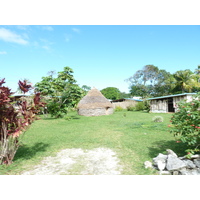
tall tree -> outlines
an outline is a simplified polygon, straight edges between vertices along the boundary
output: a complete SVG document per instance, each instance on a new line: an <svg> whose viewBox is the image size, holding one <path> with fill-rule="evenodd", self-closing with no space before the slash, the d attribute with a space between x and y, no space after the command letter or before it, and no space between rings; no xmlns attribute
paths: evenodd
<svg viewBox="0 0 200 200"><path fill-rule="evenodd" d="M140 70L136 71L136 73L128 79L126 81L130 82L130 91L131 95L138 95L143 97L144 98L150 96L161 96L165 94L166 92L166 81L170 76L171 74L165 70L161 70L157 67L153 65L145 65L142 70Z"/></svg>
<svg viewBox="0 0 200 200"><path fill-rule="evenodd" d="M135 85L139 84L146 85L149 81L149 83L154 84L157 79L158 74L159 70L158 67L157 67L153 65L147 65L145 66L144 66L142 70L138 70L134 75L127 79L130 83Z"/></svg>
<svg viewBox="0 0 200 200"><path fill-rule="evenodd" d="M84 85L81 87L84 91L86 96L86 94L90 89L91 91L91 87L86 85Z"/></svg>
<svg viewBox="0 0 200 200"><path fill-rule="evenodd" d="M176 81L176 86L177 90L180 89L182 93L187 92L192 92L192 90L194 87L198 87L199 85L198 80L197 82L197 77L191 70L187 69L186 70L182 70L178 71L174 74L174 77Z"/></svg>
<svg viewBox="0 0 200 200"><path fill-rule="evenodd" d="M196 68L194 73L198 75L200 75L200 65L198 65L197 70Z"/></svg>
<svg viewBox="0 0 200 200"><path fill-rule="evenodd" d="M134 85L134 84L130 86L130 91L129 91L131 96L138 96L143 98L147 98L145 97L149 96L148 89L148 87L144 85L140 84Z"/></svg>
<svg viewBox="0 0 200 200"><path fill-rule="evenodd" d="M109 87L102 89L101 92L107 99L115 100L120 98L121 97L121 93L119 89L114 87Z"/></svg>
<svg viewBox="0 0 200 200"><path fill-rule="evenodd" d="M77 104L84 94L84 90L77 85L73 75L73 70L69 67L64 67L63 71L57 73L57 77L53 77L55 73L51 73L46 77L42 77L42 81L35 84L36 91L41 92L42 95L46 96L51 97L47 105L49 112L52 116L58 117L62 117L67 111L69 107L73 107Z"/></svg>

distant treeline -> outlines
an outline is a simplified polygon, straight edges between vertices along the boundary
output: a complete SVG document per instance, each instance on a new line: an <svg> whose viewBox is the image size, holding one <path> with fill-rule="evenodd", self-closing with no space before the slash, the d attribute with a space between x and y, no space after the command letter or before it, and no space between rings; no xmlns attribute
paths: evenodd
<svg viewBox="0 0 200 200"><path fill-rule="evenodd" d="M141 70L135 71L137 72L130 77L129 78L125 80L130 83L130 95L135 96L140 96L144 98L149 97L154 97L181 93L200 92L200 66L197 67L194 72L188 69L177 71L173 74L157 67L153 65L145 65Z"/></svg>

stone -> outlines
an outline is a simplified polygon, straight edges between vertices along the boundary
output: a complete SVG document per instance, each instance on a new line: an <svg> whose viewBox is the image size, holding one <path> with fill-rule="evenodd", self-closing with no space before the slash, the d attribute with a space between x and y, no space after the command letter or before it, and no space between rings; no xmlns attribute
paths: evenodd
<svg viewBox="0 0 200 200"><path fill-rule="evenodd" d="M161 160L158 160L157 162L157 166L160 171L163 171L164 170L166 166L166 162Z"/></svg>
<svg viewBox="0 0 200 200"><path fill-rule="evenodd" d="M173 153L175 152L170 149L165 150L167 151L168 155L172 155L176 157L178 157L176 153Z"/></svg>
<svg viewBox="0 0 200 200"><path fill-rule="evenodd" d="M145 168L153 168L152 163L150 161L146 161L144 162Z"/></svg>
<svg viewBox="0 0 200 200"><path fill-rule="evenodd" d="M172 174L168 171L161 171L157 174L162 175L170 175Z"/></svg>
<svg viewBox="0 0 200 200"><path fill-rule="evenodd" d="M173 171L173 175L179 175L179 171Z"/></svg>
<svg viewBox="0 0 200 200"><path fill-rule="evenodd" d="M186 167L186 164L181 160L175 156L171 154L169 154L167 160L167 164L166 166L167 170L172 171L178 171L183 168Z"/></svg>
<svg viewBox="0 0 200 200"><path fill-rule="evenodd" d="M159 154L157 157L153 158L153 164L161 171L165 169L166 165L166 161L168 156L160 153Z"/></svg>
<svg viewBox="0 0 200 200"><path fill-rule="evenodd" d="M185 169L181 169L180 171L181 175L200 175L200 169L191 169L193 170Z"/></svg>
<svg viewBox="0 0 200 200"><path fill-rule="evenodd" d="M196 155L192 155L191 158L191 159L200 158L200 154L194 154Z"/></svg>
<svg viewBox="0 0 200 200"><path fill-rule="evenodd" d="M175 153L170 149L168 149L166 150L168 155L165 155L161 153L159 153L157 157L153 158L153 167L151 162L147 161L143 164L145 164L145 168L151 167L156 169L160 171L157 172L157 174L162 175L200 175L200 154L193 155L192 158L188 159L186 156L182 157L178 157L176 153Z"/></svg>
<svg viewBox="0 0 200 200"><path fill-rule="evenodd" d="M200 159L194 159L193 161L195 165L199 168L200 168Z"/></svg>
<svg viewBox="0 0 200 200"><path fill-rule="evenodd" d="M168 156L163 154L159 153L157 157L153 158L153 162L156 166L158 161L158 160L162 160L160 161L166 162Z"/></svg>
<svg viewBox="0 0 200 200"><path fill-rule="evenodd" d="M187 168L192 169L196 168L196 166L192 161L187 159L188 160L182 160L186 165Z"/></svg>

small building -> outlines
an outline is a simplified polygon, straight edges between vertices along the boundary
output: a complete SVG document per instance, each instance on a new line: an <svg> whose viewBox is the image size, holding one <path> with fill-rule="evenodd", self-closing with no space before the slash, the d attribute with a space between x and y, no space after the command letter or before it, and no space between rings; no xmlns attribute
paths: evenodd
<svg viewBox="0 0 200 200"><path fill-rule="evenodd" d="M196 94L197 93L184 93L180 94L172 95L157 97L146 99L150 101L150 112L155 113L161 113L176 112L177 110L177 103L182 100L186 99L187 103L188 102L192 100L192 96Z"/></svg>
<svg viewBox="0 0 200 200"><path fill-rule="evenodd" d="M109 100L106 99L100 91L95 88L93 88L88 92L86 96L83 97L80 101L77 106L78 110L77 110L79 115L88 116L95 116L108 115L112 114L114 110L112 105Z"/></svg>
<svg viewBox="0 0 200 200"><path fill-rule="evenodd" d="M114 108L118 107L118 106L124 109L127 109L127 107L131 106L135 107L138 102L142 102L144 100L139 99L129 98L121 98L123 99L113 100L110 102L113 104Z"/></svg>

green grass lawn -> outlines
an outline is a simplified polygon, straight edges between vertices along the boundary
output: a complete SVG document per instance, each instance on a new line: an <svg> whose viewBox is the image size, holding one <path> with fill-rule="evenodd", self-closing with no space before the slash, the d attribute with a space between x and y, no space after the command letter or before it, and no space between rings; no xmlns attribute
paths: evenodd
<svg viewBox="0 0 200 200"><path fill-rule="evenodd" d="M173 135L169 133L168 125L170 120L171 114L157 114L142 112L137 112L119 111L121 112L116 112L112 115L95 117L86 117L77 115L75 111L68 114L68 120L64 119L42 118L34 122L22 138L22 146L19 147L13 162L10 166L0 166L0 174L18 174L25 170L30 170L35 165L39 163L44 157L51 156L55 156L58 151L68 148L74 148L91 149L101 147L109 148L116 152L123 168L122 174L127 175L132 175L155 174L154 170L145 169L143 163L148 160L150 161L160 153L166 153L166 149L173 149L179 156L184 155L184 151L180 144L175 142ZM152 119L155 116L161 116L164 118L164 122L160 123L153 122Z"/></svg>

